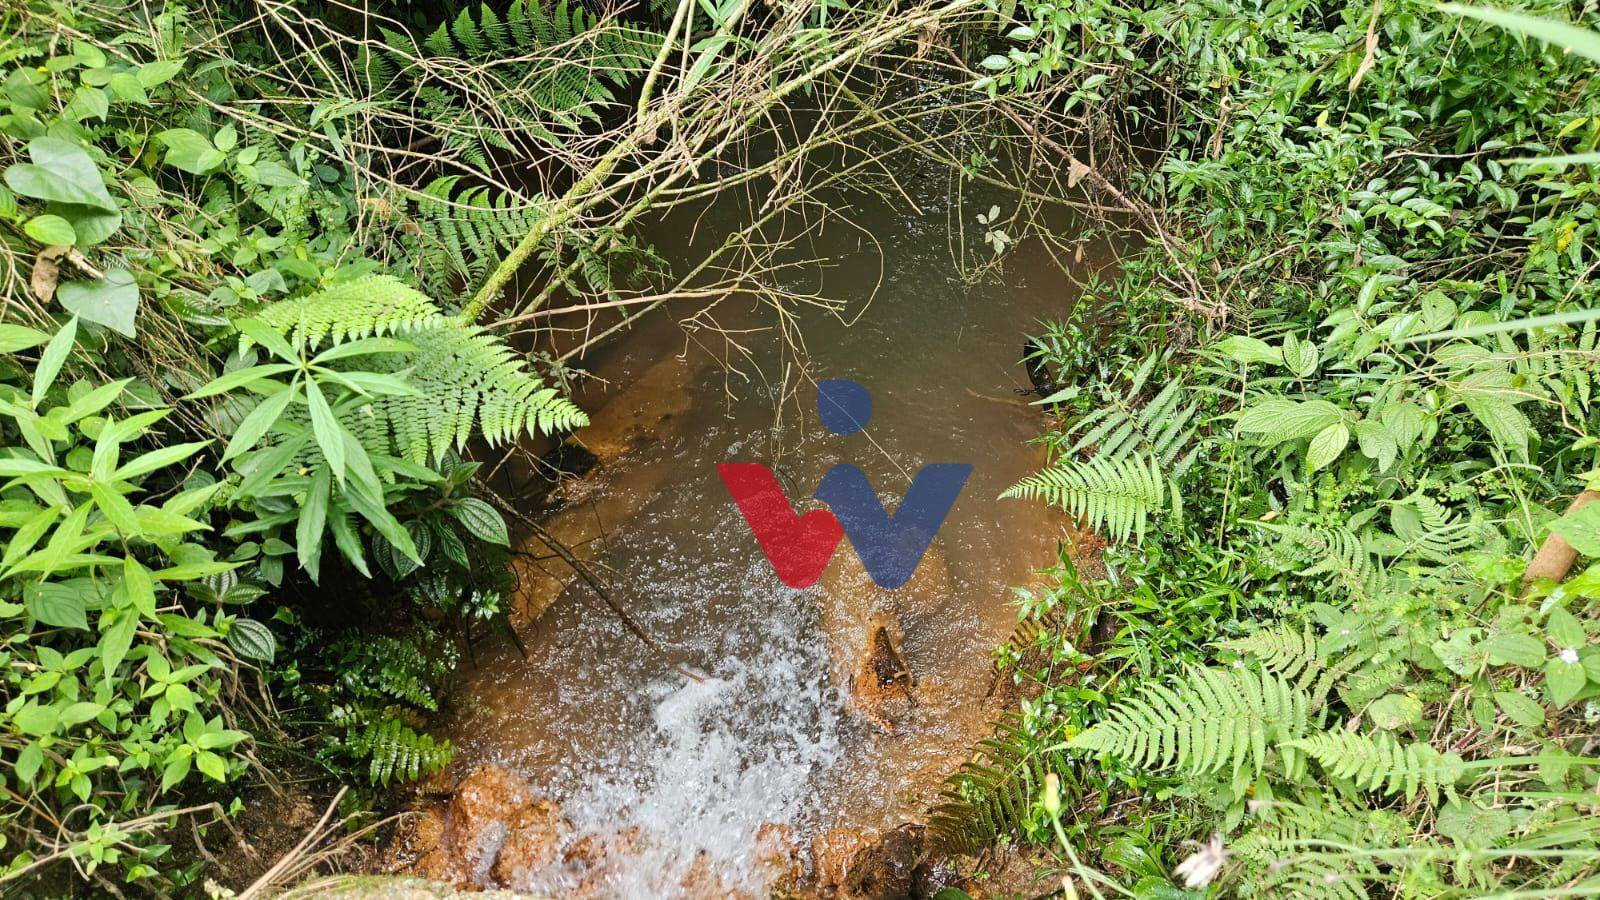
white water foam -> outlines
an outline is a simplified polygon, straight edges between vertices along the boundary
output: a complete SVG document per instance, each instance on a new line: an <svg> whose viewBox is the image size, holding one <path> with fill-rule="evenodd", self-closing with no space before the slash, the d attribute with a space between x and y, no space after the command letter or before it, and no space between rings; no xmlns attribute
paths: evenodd
<svg viewBox="0 0 1600 900"><path fill-rule="evenodd" d="M642 698L649 706L649 729L622 742L616 758L598 761L561 806L574 829L563 850L587 842L604 850L537 876L531 886L555 894L626 898L703 896L709 887L760 895L771 872L760 861L773 847L757 839L763 825L782 825L802 839L815 829L817 788L843 756L841 699L829 676L827 652L820 642L804 643L800 635L816 636L813 628L794 628L794 604L781 611L770 606L780 592L791 605L798 599L793 592L764 590L750 581L738 602L766 604L768 613L753 617L760 624L737 643L747 651L739 657L726 657L699 682L678 674L649 683Z"/></svg>

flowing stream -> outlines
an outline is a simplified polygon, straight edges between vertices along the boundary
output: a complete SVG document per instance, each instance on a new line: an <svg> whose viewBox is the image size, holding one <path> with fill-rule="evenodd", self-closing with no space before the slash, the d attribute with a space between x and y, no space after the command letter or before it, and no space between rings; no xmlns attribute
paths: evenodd
<svg viewBox="0 0 1600 900"><path fill-rule="evenodd" d="M995 498L1040 462L1041 413L1016 391L1029 385L1020 359L1023 336L1073 304L1077 290L1038 247L1011 250L1002 269L970 283L959 273L949 235L956 216L967 224L968 264L989 261L992 251L970 232L991 198L967 195L956 209L944 169L901 173L908 194L893 204L844 197L877 241L833 223L805 249L820 264L795 270L796 288L846 303L844 317L802 313L789 345L754 304L726 302L713 313L744 349L731 353L720 334L684 331L667 312L646 318L587 365L606 382L581 398L598 424L613 416L639 420L648 439L631 441L591 474L565 514L590 517L592 560L636 619L696 681L630 634L581 581L573 581L526 636L527 660L509 643L480 652L447 731L459 748L457 770L492 761L529 778L574 826L566 844L601 846L606 865L522 873L536 890L622 897L701 895L708 890L760 890L763 826L781 826L805 859L814 840L836 828L871 833L919 818L998 710L991 694L991 652L1014 626L1013 587L1042 583L1036 571L1054 565L1062 519L1036 504ZM780 584L715 471L722 461L775 465L790 501L803 511L824 472L841 461L861 467L892 512L919 467L936 462L971 463L973 472L910 584L892 592L871 585L845 540L817 585L800 591ZM851 702L849 680L876 621L901 633L915 703L886 728ZM864 432L835 437L816 421L814 379L853 378L871 390L875 413ZM668 256L688 257L740 225L736 213L713 211L650 236ZM1089 246L1079 278L1109 259L1105 248Z"/></svg>

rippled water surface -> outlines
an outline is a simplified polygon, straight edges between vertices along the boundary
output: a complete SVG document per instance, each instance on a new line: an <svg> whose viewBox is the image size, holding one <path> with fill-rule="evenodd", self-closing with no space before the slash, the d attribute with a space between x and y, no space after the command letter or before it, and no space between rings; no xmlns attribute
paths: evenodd
<svg viewBox="0 0 1600 900"><path fill-rule="evenodd" d="M1034 572L1053 563L1061 521L1033 504L995 499L1003 489L1039 464L1039 412L1017 401L1027 379L1019 359L1023 335L1072 304L1077 290L1037 247L1013 249L1003 270L975 282L963 278L952 258L948 226L959 216L971 230L991 201L969 198L954 209L947 173L931 168L902 179L910 197L894 207L858 205L856 219L877 237L877 247L849 228L829 227L809 250L825 263L798 275L795 287L847 302L851 325L821 313L801 316L805 365L773 330L741 333L742 356L703 329L688 339L670 314L655 315L626 335L594 367L609 386L587 390L583 402L596 418L645 412L650 438L596 471L586 501L600 545L589 548L621 601L675 660L704 677L695 681L629 634L581 582L570 585L526 639L528 660L507 644L483 654L460 693L451 732L461 766L492 760L517 770L560 804L578 839L598 836L612 858L597 892L625 897L693 894L683 881L694 866L729 888L759 888L757 833L767 823L785 824L802 851L830 828L887 828L920 816L996 711L988 694L990 652L1013 625L1012 587L1037 582ZM935 462L971 462L973 473L911 584L892 593L870 586L843 542L819 585L798 591L779 584L714 470L726 460L776 464L791 500L803 505L829 466L848 461L864 469L892 511L918 467ZM890 733L847 708L848 676L873 619L898 624L918 705ZM875 415L865 431L840 438L816 423L813 380L855 378L875 397ZM709 215L653 236L668 255L691 259L738 224ZM729 300L717 321L730 330L769 327L772 319ZM557 892L575 887L571 871L539 872L538 883ZM1105 256L1091 251L1079 277ZM988 258L981 243L967 260Z"/></svg>

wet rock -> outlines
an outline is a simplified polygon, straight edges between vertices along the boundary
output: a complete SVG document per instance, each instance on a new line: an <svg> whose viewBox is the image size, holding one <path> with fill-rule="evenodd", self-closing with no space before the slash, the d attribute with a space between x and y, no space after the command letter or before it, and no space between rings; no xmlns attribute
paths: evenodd
<svg viewBox="0 0 1600 900"><path fill-rule="evenodd" d="M461 887L525 887L534 875L554 863L568 828L555 805L537 795L525 780L498 766L485 764L474 769L460 781L446 804L422 811L401 839L402 851L416 856L408 873Z"/></svg>
<svg viewBox="0 0 1600 900"><path fill-rule="evenodd" d="M930 547L909 583L890 591L875 585L855 554L838 553L819 582L823 592L819 600L819 624L832 657L835 680L844 690L847 708L890 734L909 717L918 702L916 674L901 647L903 639L902 611L937 609L949 595L949 578L944 560L937 547Z"/></svg>
<svg viewBox="0 0 1600 900"><path fill-rule="evenodd" d="M522 890L531 888L534 877L551 866L558 857L560 844L568 829L556 806L545 799L519 809L490 871L491 878L496 883L513 889Z"/></svg>
<svg viewBox="0 0 1600 900"><path fill-rule="evenodd" d="M865 643L858 652L858 660L850 684L851 707L887 732L894 733L896 724L907 718L916 704L914 693L915 680L906 663L901 648L903 637L898 622L887 613L878 613L868 624Z"/></svg>
<svg viewBox="0 0 1600 900"><path fill-rule="evenodd" d="M373 875L342 875L313 879L277 895L280 900L519 900L529 895L501 891L460 893L449 884L412 877Z"/></svg>
<svg viewBox="0 0 1600 900"><path fill-rule="evenodd" d="M835 828L813 839L811 850L813 870L813 885L821 896L836 896L846 887L855 856L870 843L869 837L858 830L847 828Z"/></svg>
<svg viewBox="0 0 1600 900"><path fill-rule="evenodd" d="M730 891L718 872L708 852L703 849L697 852L688 870L678 883L685 896L699 898L723 898L730 900L747 896L742 892Z"/></svg>
<svg viewBox="0 0 1600 900"><path fill-rule="evenodd" d="M973 865L958 885L976 900L1023 900L1054 895L1060 887L1059 881L1054 883L1044 877L1046 861L1020 848L1001 848L987 853Z"/></svg>
<svg viewBox="0 0 1600 900"><path fill-rule="evenodd" d="M912 897L914 890L914 874L924 855L923 825L907 824L886 833L855 856L845 885L847 896L864 900L896 900Z"/></svg>
<svg viewBox="0 0 1600 900"><path fill-rule="evenodd" d="M630 826L606 835L595 833L583 834L564 851L561 864L564 878L574 885L569 896L578 898L605 897L615 893L609 884L618 872L618 862L639 853L642 848L642 833L636 826Z"/></svg>
<svg viewBox="0 0 1600 900"><path fill-rule="evenodd" d="M938 889L960 883L958 877L928 864L924 825L908 823L872 836L854 829L835 829L813 841L813 886L816 896L840 900L901 900L905 898L931 897Z"/></svg>
<svg viewBox="0 0 1600 900"><path fill-rule="evenodd" d="M952 887L961 888L965 882L958 861L949 857L926 859L915 868L912 875L912 896L919 898L933 898L943 889Z"/></svg>
<svg viewBox="0 0 1600 900"><path fill-rule="evenodd" d="M779 898L796 896L803 869L799 854L799 849L794 839L792 829L787 825L769 822L762 825L758 831L755 840L757 859L756 866L770 897Z"/></svg>

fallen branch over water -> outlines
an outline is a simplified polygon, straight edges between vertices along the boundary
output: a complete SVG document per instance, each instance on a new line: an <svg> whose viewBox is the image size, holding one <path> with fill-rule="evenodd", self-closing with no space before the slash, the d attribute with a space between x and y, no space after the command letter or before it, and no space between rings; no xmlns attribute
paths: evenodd
<svg viewBox="0 0 1600 900"><path fill-rule="evenodd" d="M553 553L560 557L613 612L623 624L626 629L652 650L663 656L676 671L695 681L702 681L703 677L672 658L662 646L652 638L612 594L608 586L589 566L536 521L512 506L481 481L478 485L481 495L486 497L499 509L525 527Z"/></svg>

